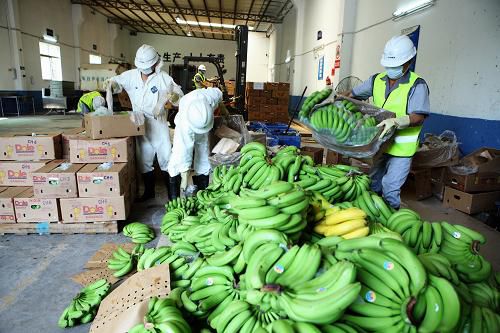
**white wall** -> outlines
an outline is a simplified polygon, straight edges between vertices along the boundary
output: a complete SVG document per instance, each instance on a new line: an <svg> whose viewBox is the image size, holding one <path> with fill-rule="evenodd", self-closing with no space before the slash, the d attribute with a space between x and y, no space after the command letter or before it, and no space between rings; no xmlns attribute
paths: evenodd
<svg viewBox="0 0 500 333"><path fill-rule="evenodd" d="M224 54L225 58L225 67L228 73L223 77L226 79L235 79L236 73L236 61L235 57L236 41L206 39L185 37L143 33L138 33L137 36L130 36L128 41L129 45L129 53L133 59L138 48L143 44L148 44L152 46L162 55L167 51L171 56L171 62L166 62L163 69L168 72L168 66L173 63L176 64L183 64L182 57L191 53L195 56L199 56L200 51L204 57L211 53L216 55L219 54ZM205 64L207 69L207 77L211 77L217 74L215 67L210 64ZM181 57L174 62L172 54L176 52L181 53ZM197 65L200 63L191 63Z"/></svg>
<svg viewBox="0 0 500 333"><path fill-rule="evenodd" d="M77 5L72 5L70 0L0 0L0 42L2 46L0 50L0 90L12 90L16 89L29 90L38 90L48 86L48 81L42 80L39 52L39 42L47 28L52 29L58 37L58 44L61 48L62 68L63 80L75 82L78 89L79 74L78 70L81 64L87 64L89 60L89 55L92 50L92 44L97 44L97 51L92 53L102 56L103 64L112 58L120 59L120 53L124 55L123 60L130 60L129 46L127 42L129 32L125 29L121 30L117 25L107 23L107 19L99 13L93 14L88 7ZM21 63L25 68L24 73L26 77L21 87L14 82L12 73L7 70L15 65L15 57L20 59ZM15 25L10 38L7 21L7 5L9 1L16 6ZM21 53L12 47L13 43L12 36L15 30L20 35Z"/></svg>
<svg viewBox="0 0 500 333"><path fill-rule="evenodd" d="M275 31L276 37L272 36L271 41L277 44L275 62L270 65L270 71L274 73L274 80L291 82L292 95L300 95L305 86L308 86L308 94L324 87L326 77L330 75L334 60L336 47L338 42L338 35L341 31L341 22L339 13L343 10L343 0L295 0L293 8L286 17L283 24L277 26ZM324 71L323 80L318 80L318 61L324 55ZM293 61L289 64L284 64L289 49ZM317 41L317 33L320 29L322 33L322 39Z"/></svg>
<svg viewBox="0 0 500 333"><path fill-rule="evenodd" d="M496 120L500 120L500 0L481 0L477 1L459 0L440 0L431 8L398 21L389 20L383 23L376 24L390 17L399 6L412 2L407 0L390 0L382 1L358 0L355 25L354 44L352 55L352 73L365 80L371 74L384 70L378 63L385 43L391 36L400 34L402 29L416 25L421 26L416 67L416 72L426 80L430 88L431 108L432 112L448 115Z"/></svg>

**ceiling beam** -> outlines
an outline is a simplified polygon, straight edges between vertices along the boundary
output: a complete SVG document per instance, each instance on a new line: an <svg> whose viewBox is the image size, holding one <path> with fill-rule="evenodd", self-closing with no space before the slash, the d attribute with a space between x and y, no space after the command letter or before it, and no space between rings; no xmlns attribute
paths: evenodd
<svg viewBox="0 0 500 333"><path fill-rule="evenodd" d="M207 18L209 23L211 23L211 17L208 13L208 7L206 1L207 0L203 0L204 7L206 12L207 12ZM212 38L215 38L215 36L213 32L213 29L211 29L212 33Z"/></svg>
<svg viewBox="0 0 500 333"><path fill-rule="evenodd" d="M182 27L181 27L176 23L176 19L175 18L168 8L163 4L162 0L158 0L159 3L162 8L170 17L173 22L175 22L176 26L179 27L182 32L186 37L187 35L187 34ZM177 36L177 31L176 34ZM159 11L158 13L160 13Z"/></svg>
<svg viewBox="0 0 500 333"><path fill-rule="evenodd" d="M198 27L199 26L199 22L198 17L195 12L191 2L190 0L187 0L191 10L192 11L197 23L198 23ZM205 32L204 34L203 32L203 37L207 38L206 37Z"/></svg>
<svg viewBox="0 0 500 333"><path fill-rule="evenodd" d="M154 10L150 3L149 4L148 0L143 0L151 9L151 10L155 12L156 16L158 16L163 23L167 25L168 29L177 35L177 33L170 23L169 23L164 19L162 15L155 11ZM143 12L151 19L149 20L155 21L151 16L146 13L148 12Z"/></svg>
<svg viewBox="0 0 500 333"><path fill-rule="evenodd" d="M115 9L127 18L127 22L129 20L134 21L134 19L121 9L117 7L109 1L105 1L105 5L108 5L114 9ZM148 28L151 28L155 33L159 33L158 32L155 28L150 25L148 25ZM134 12L130 10L131 14L132 13L139 18L139 20L143 21L140 16L139 16ZM151 32L144 26L142 28L148 32ZM99 6L103 7L102 5Z"/></svg>
<svg viewBox="0 0 500 333"><path fill-rule="evenodd" d="M137 11L154 9L155 12L161 13L165 13L173 15L186 15L207 16L219 16L223 19L254 21L260 21L263 23L282 23L282 20L275 16L267 15L252 14L250 10L248 13L234 12L230 12L218 10L194 9L176 6L177 7L166 6L159 1L161 4L152 4L151 7L149 5L141 3L130 2L123 0L70 0L74 4L79 4L91 6L104 6L108 3L115 8L123 10L137 10Z"/></svg>
<svg viewBox="0 0 500 333"><path fill-rule="evenodd" d="M151 21L155 21L147 12L142 9L141 8L141 12L147 16ZM137 17L142 21L147 22L134 11L133 10L133 14ZM168 33L162 26L161 29L165 34L169 34ZM134 0L130 0L132 1L132 3L136 4ZM152 26L153 30L157 31L153 28Z"/></svg>
<svg viewBox="0 0 500 333"><path fill-rule="evenodd" d="M246 20L245 21L245 25L248 25L249 18L248 18L251 14L254 4L255 0L251 0L253 1L251 2L249 10L247 15L248 15Z"/></svg>
<svg viewBox="0 0 500 333"><path fill-rule="evenodd" d="M267 4L265 6L263 12L262 10L262 15L260 19L258 21L257 25L256 25L254 30L257 31L259 26L262 22L262 18L265 14L267 12L267 8L268 10L270 3L271 5L272 0L268 0Z"/></svg>

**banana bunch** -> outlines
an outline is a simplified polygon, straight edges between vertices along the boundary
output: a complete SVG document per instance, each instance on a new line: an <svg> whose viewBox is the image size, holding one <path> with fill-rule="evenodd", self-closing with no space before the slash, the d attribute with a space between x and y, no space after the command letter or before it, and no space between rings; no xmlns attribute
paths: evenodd
<svg viewBox="0 0 500 333"><path fill-rule="evenodd" d="M73 299L68 307L63 312L58 321L58 326L62 328L71 327L80 324L84 324L93 320L97 312L97 309L102 300L107 294L111 286L105 279L101 279L83 288Z"/></svg>
<svg viewBox="0 0 500 333"><path fill-rule="evenodd" d="M139 222L134 222L125 226L123 230L124 235L131 238L133 243L145 244L149 242L155 238L155 233L153 229L147 225Z"/></svg>
<svg viewBox="0 0 500 333"><path fill-rule="evenodd" d="M223 307L235 299L242 299L244 294L234 277L234 270L229 266L204 266L196 272L192 279L192 282L189 288L181 293L181 300L183 308L196 316L204 316L211 311L209 320L222 311Z"/></svg>
<svg viewBox="0 0 500 333"><path fill-rule="evenodd" d="M144 248L143 244L139 244L132 249L132 253L129 253L120 247L118 247L116 251L113 252L113 258L109 259L107 267L112 270L115 271L113 275L116 277L122 277L131 272L135 267L137 260L144 252Z"/></svg>
<svg viewBox="0 0 500 333"><path fill-rule="evenodd" d="M192 215L195 214L198 208L197 205L197 201L192 197L179 197L167 202L166 206L165 207L167 211L170 211L176 208L180 208L184 210L188 215Z"/></svg>
<svg viewBox="0 0 500 333"><path fill-rule="evenodd" d="M371 181L368 176L359 171L359 168L351 166L343 165L337 164L339 165L325 166L320 166L316 168L323 179L327 179L334 180L341 190L342 195L335 199L339 201L353 201L364 192L369 190Z"/></svg>
<svg viewBox="0 0 500 333"><path fill-rule="evenodd" d="M451 282L456 286L460 286L461 282L457 274L453 268L451 262L444 256L440 254L436 253L425 253L418 255L419 259L429 273L435 276L441 277Z"/></svg>
<svg viewBox="0 0 500 333"><path fill-rule="evenodd" d="M172 332L181 333L192 333L190 326L183 317L181 312L176 306L174 300L167 298L161 299L154 297L150 299L148 306L148 311L144 317L143 323L139 324L127 331L130 333L148 333L152 332L159 333L168 333Z"/></svg>
<svg viewBox="0 0 500 333"><path fill-rule="evenodd" d="M369 234L369 228L365 219L367 216L365 212L358 208L354 207L342 210L337 208L332 208L328 209L323 219L314 227L314 231L325 236L341 236L346 239L364 237Z"/></svg>
<svg viewBox="0 0 500 333"><path fill-rule="evenodd" d="M489 308L476 305L472 305L470 313L467 317L465 317L457 331L460 332L498 332L500 329L500 315Z"/></svg>
<svg viewBox="0 0 500 333"><path fill-rule="evenodd" d="M309 199L305 192L299 188L295 188L293 184L282 181L278 181L270 185L265 186L256 191L244 191L241 197L232 199L229 204L232 210L237 214L240 225L248 225L255 229L275 229L290 234L298 233L306 227L307 221L305 217L309 204Z"/></svg>
<svg viewBox="0 0 500 333"><path fill-rule="evenodd" d="M498 289L491 287L488 283L484 282L475 283L469 284L467 286L470 292L473 304L483 307L487 307L496 313L498 313L500 309L500 294Z"/></svg>
<svg viewBox="0 0 500 333"><path fill-rule="evenodd" d="M184 208L177 207L179 208L167 208L166 214L162 217L161 233L167 235L170 228L180 223L180 222L184 217L189 215ZM198 193L200 192L202 191L198 191Z"/></svg>
<svg viewBox="0 0 500 333"><path fill-rule="evenodd" d="M183 216L177 224L171 224L167 227L166 225L164 229L164 234L168 235L171 241L176 242L183 240L184 235L190 228L194 226L198 226L201 224L201 220L199 216Z"/></svg>
<svg viewBox="0 0 500 333"><path fill-rule="evenodd" d="M321 179L316 176L311 177L306 178L302 177L300 181L293 183L297 186L304 189L304 190L317 193L324 197L328 202L334 202L341 198L344 194L339 186L335 180L329 179Z"/></svg>
<svg viewBox="0 0 500 333"><path fill-rule="evenodd" d="M206 189L205 190L197 191L196 196L196 198L199 204L199 206L204 207L211 207L217 204L217 201L222 197L228 194L222 191L213 191Z"/></svg>
<svg viewBox="0 0 500 333"><path fill-rule="evenodd" d="M391 215L385 224L385 226L389 229L400 234L403 238L404 242L418 254L427 253L438 253L443 241L443 235L442 224L438 222L434 222L422 221L419 215L414 211L407 209L400 209L400 210ZM381 223L385 223L382 220Z"/></svg>
<svg viewBox="0 0 500 333"><path fill-rule="evenodd" d="M366 212L370 220L383 223L385 225L394 212L392 208L379 196L377 194L371 193L368 191L362 191L353 202L356 207L360 208Z"/></svg>
<svg viewBox="0 0 500 333"><path fill-rule="evenodd" d="M320 103L324 100L331 95L332 89L328 88L322 89L324 90L314 92L306 98L303 104L299 113L299 117L302 119L303 118L309 118L310 113L312 109L315 105Z"/></svg>
<svg viewBox="0 0 500 333"><path fill-rule="evenodd" d="M268 330L271 333L345 333L361 333L365 330L361 330L357 327L353 327L347 324L337 322L334 324L316 326L312 324L304 322L298 322L287 319L283 319L275 321L269 325Z"/></svg>

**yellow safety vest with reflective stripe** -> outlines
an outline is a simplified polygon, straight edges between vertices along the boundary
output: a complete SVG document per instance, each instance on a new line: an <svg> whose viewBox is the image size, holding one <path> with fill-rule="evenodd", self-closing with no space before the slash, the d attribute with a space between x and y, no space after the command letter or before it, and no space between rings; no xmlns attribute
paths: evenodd
<svg viewBox="0 0 500 333"><path fill-rule="evenodd" d="M202 73L198 72L199 73L196 73L192 80L195 88L197 89L201 89L206 88L198 82L197 83L196 79L198 75L201 79L201 82L204 82L206 79L204 75Z"/></svg>
<svg viewBox="0 0 500 333"><path fill-rule="evenodd" d="M79 100L77 108L77 112L83 112L81 103L85 104L89 110L91 112L95 111L93 108L93 99L98 96L102 96L101 95L98 91L93 91L82 95L82 96Z"/></svg>
<svg viewBox="0 0 500 333"><path fill-rule="evenodd" d="M409 81L406 83L399 83L398 87L391 92L387 98L385 97L386 85L386 80L383 79L387 75L386 72L382 72L375 77L373 85L373 97L374 105L385 109L394 112L398 118L407 115L407 107L409 94L410 90L414 85L419 76L411 71ZM391 155L401 157L410 157L414 155L418 148L418 140L422 125L418 126L414 126L396 131L394 141L385 152Z"/></svg>

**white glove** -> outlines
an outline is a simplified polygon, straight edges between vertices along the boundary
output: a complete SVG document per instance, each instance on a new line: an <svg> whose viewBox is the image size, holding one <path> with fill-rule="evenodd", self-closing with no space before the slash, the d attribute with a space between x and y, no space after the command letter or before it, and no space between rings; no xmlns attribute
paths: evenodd
<svg viewBox="0 0 500 333"><path fill-rule="evenodd" d="M121 92L122 90L122 88L118 83L111 79L108 79L104 81L103 85L103 89L107 91L109 87L113 94L117 94Z"/></svg>
<svg viewBox="0 0 500 333"><path fill-rule="evenodd" d="M187 187L188 177L188 171L186 171L181 173L181 183L180 188L184 191L185 191Z"/></svg>
<svg viewBox="0 0 500 333"><path fill-rule="evenodd" d="M155 119L159 119L163 118L166 119L166 112L165 105L168 99L169 94L164 90L163 90L159 92L159 97L154 109L153 110L153 115Z"/></svg>
<svg viewBox="0 0 500 333"><path fill-rule="evenodd" d="M397 118L390 118L383 121L376 126L379 127L384 127L383 131L379 137L380 139L386 135L392 128L400 129L407 128L410 124L410 119L409 115L405 115L405 116Z"/></svg>
<svg viewBox="0 0 500 333"><path fill-rule="evenodd" d="M134 112L130 112L130 120L136 124L138 126L139 126L143 125L145 120L144 113L135 111Z"/></svg>

